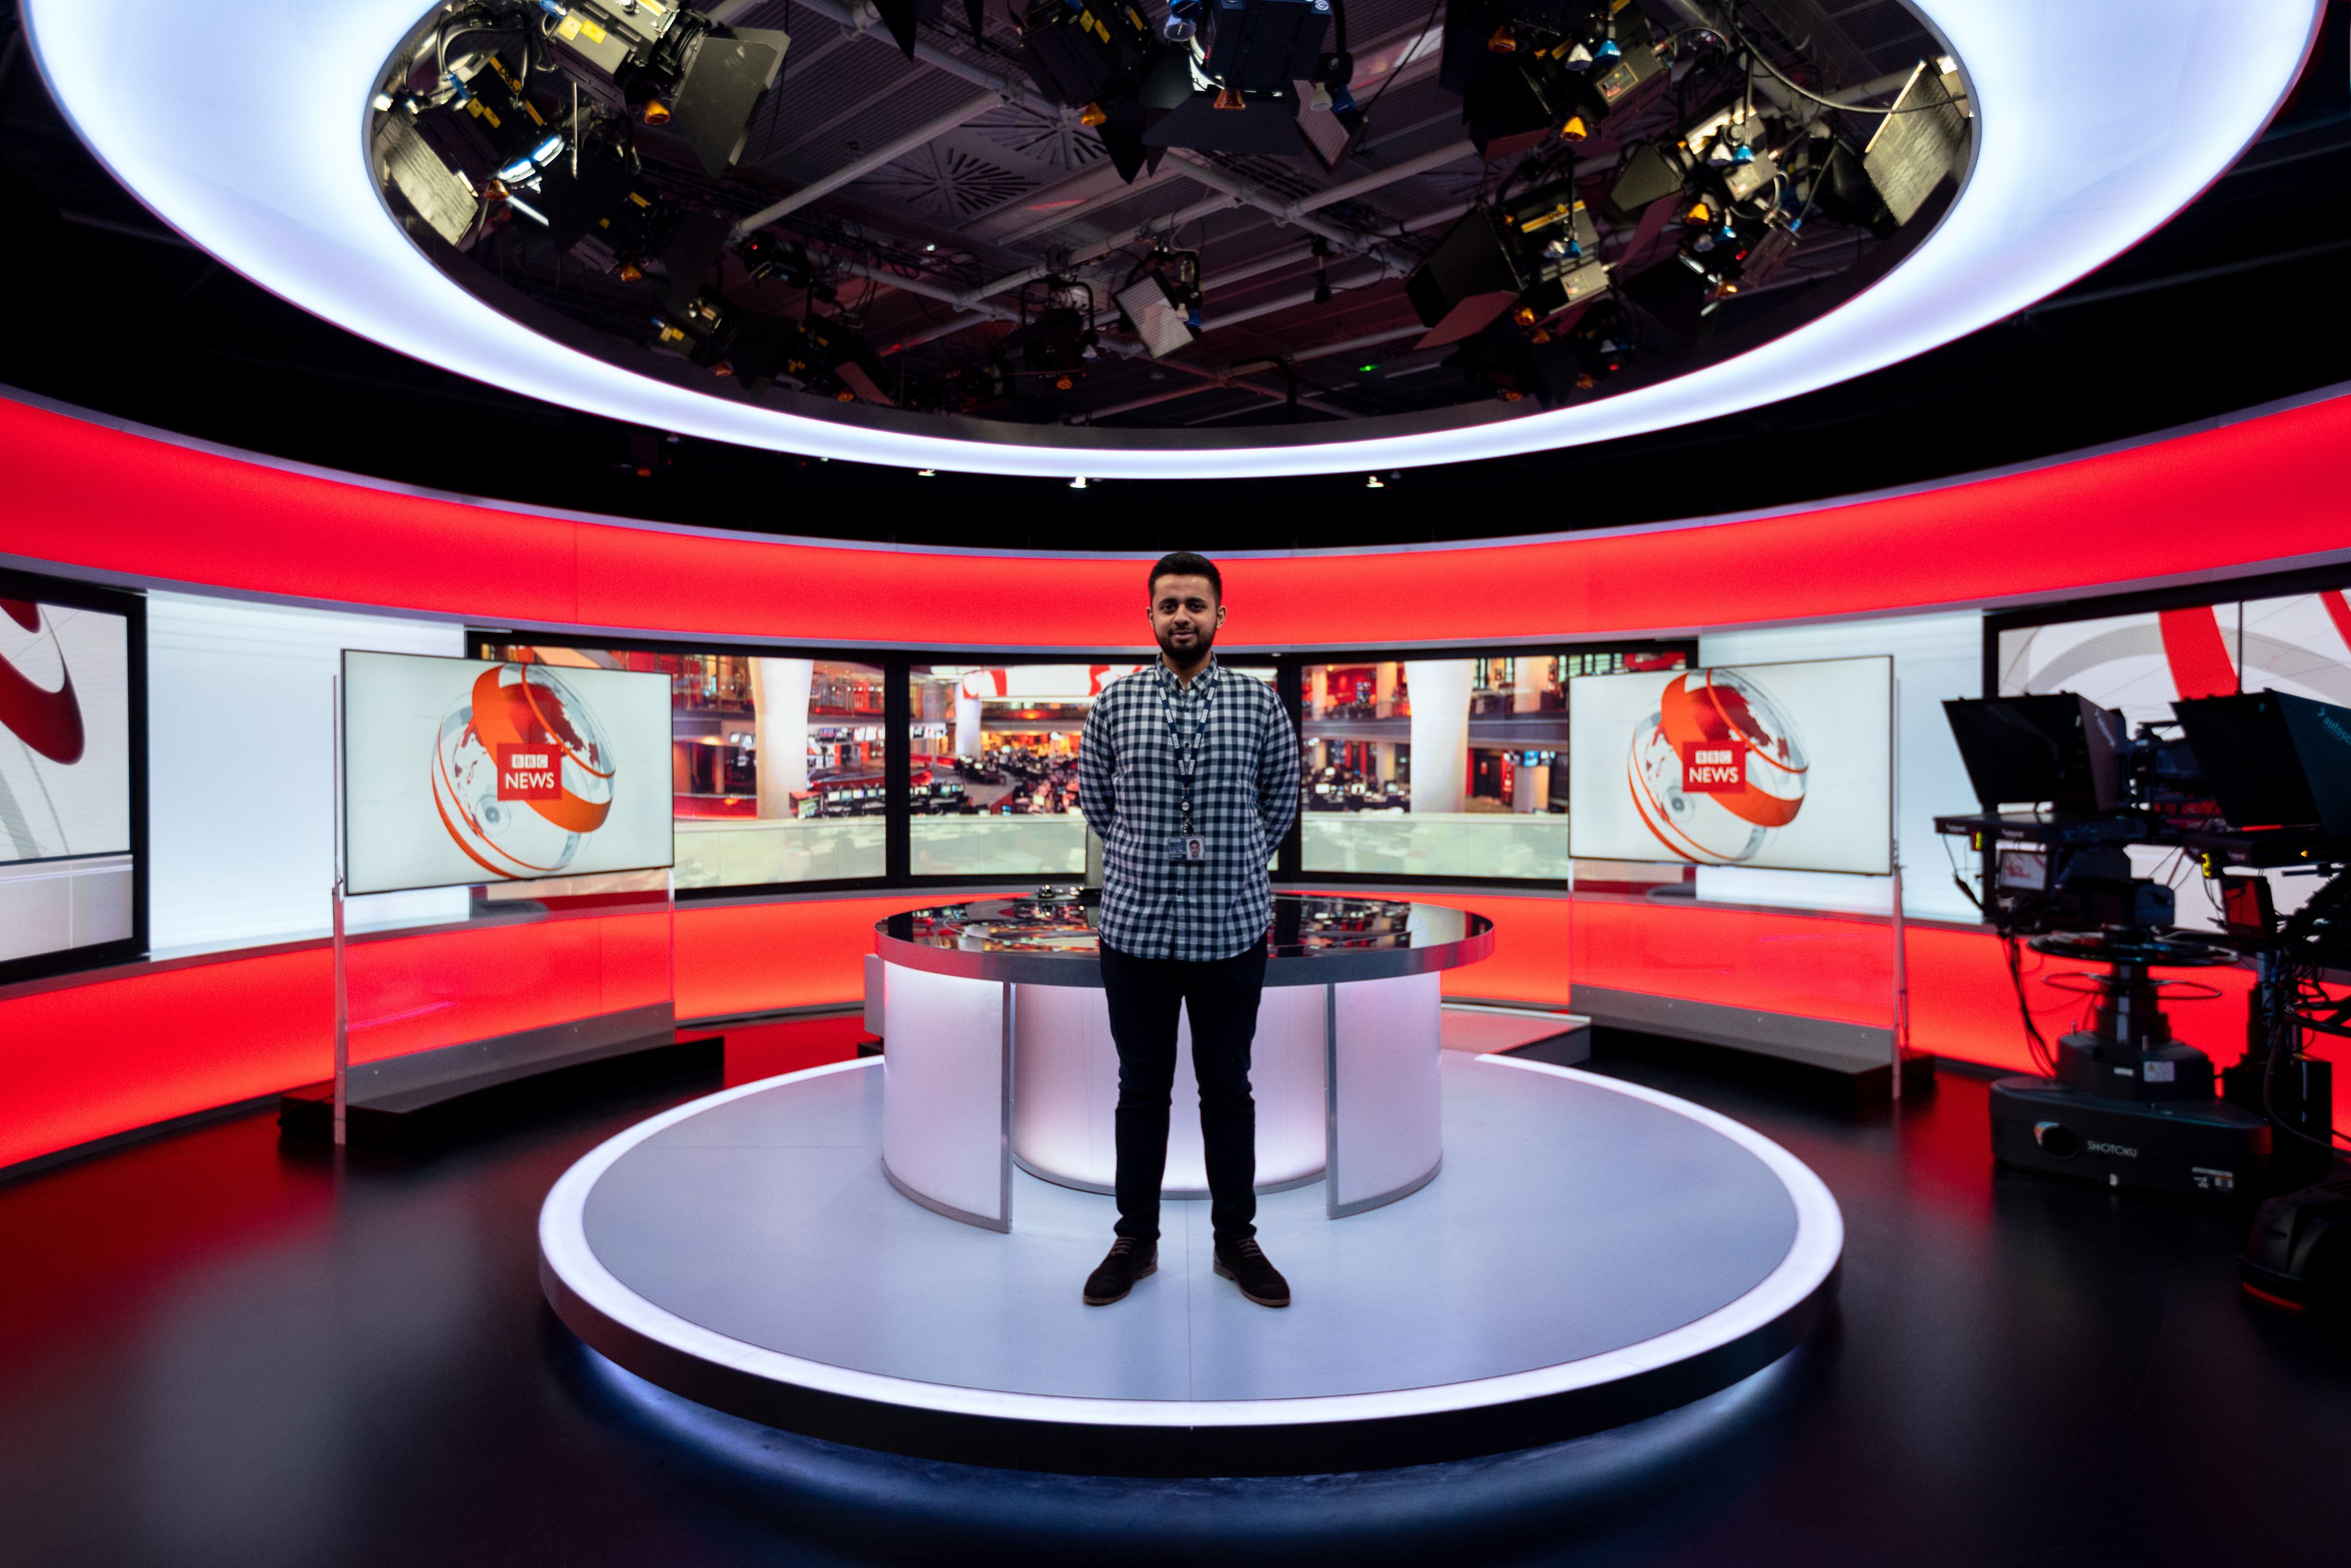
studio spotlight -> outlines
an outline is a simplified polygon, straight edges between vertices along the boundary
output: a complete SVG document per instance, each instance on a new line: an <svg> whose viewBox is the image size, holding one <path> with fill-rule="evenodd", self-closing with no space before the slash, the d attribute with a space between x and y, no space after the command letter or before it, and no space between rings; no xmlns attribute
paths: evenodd
<svg viewBox="0 0 2351 1568"><path fill-rule="evenodd" d="M1207 74L1227 91L1289 95L1298 81L1313 79L1332 15L1332 0L1207 0L1206 11L1207 40L1204 61Z"/></svg>
<svg viewBox="0 0 2351 1568"><path fill-rule="evenodd" d="M1346 87L1353 72L1336 0L1173 0L1159 29L1146 24L1139 8L1112 0L1031 0L1020 22L1021 48L1031 77L1045 97L1079 111L1081 123L1097 131L1121 176L1130 182L1173 149L1289 155L1310 148L1329 166L1344 158L1363 123ZM1335 47L1324 49L1335 24Z"/></svg>
<svg viewBox="0 0 2351 1568"><path fill-rule="evenodd" d="M806 291L821 303L834 303L838 295L824 282L819 269L802 242L787 238L771 231L758 231L746 236L736 247L736 254L751 279L772 281L790 288Z"/></svg>
<svg viewBox="0 0 2351 1568"><path fill-rule="evenodd" d="M1196 340L1201 334L1200 308L1203 301L1198 284L1198 258L1196 253L1154 250L1129 276L1114 296L1126 324L1139 337L1153 359L1161 359Z"/></svg>
<svg viewBox="0 0 2351 1568"><path fill-rule="evenodd" d="M1033 0L1019 22L1019 46L1024 62L1040 92L1057 104L1078 110L1082 125L1096 131L1122 178L1130 183L1155 161L1142 140L1150 124L1182 99L1192 85L1176 52L1163 46L1134 6L1099 0Z"/></svg>
<svg viewBox="0 0 2351 1568"><path fill-rule="evenodd" d="M1588 140L1602 120L1649 100L1672 79L1649 24L1637 8L1606 0L1458 0L1448 8L1439 82L1462 98L1464 120L1473 141L1489 159L1505 157L1535 146L1555 133L1571 143Z"/></svg>
<svg viewBox="0 0 2351 1568"><path fill-rule="evenodd" d="M788 342L784 371L799 380L806 390L831 396L841 402L861 402L886 407L895 405L883 385L888 372L862 337L834 319L812 318L801 323L796 339Z"/></svg>
<svg viewBox="0 0 2351 1568"><path fill-rule="evenodd" d="M1041 385L1057 392L1070 392L1100 351L1098 336L1092 324L1098 312L1092 286L1062 277L1050 277L1025 284L1019 293L1021 325L996 340L995 351L1000 361L1017 356L1021 370L1035 378L1029 385Z"/></svg>
<svg viewBox="0 0 2351 1568"><path fill-rule="evenodd" d="M477 189L499 178L526 178L538 166L538 153L552 138L555 146L546 153L549 162L561 149L563 141L526 94L517 69L493 49L453 60L430 102L410 100L414 131L443 163Z"/></svg>
<svg viewBox="0 0 2351 1568"><path fill-rule="evenodd" d="M1626 153L1602 204L1612 223L1625 228L1636 227L1642 215L1653 203L1681 193L1687 175L1686 155L1674 138L1638 144Z"/></svg>
<svg viewBox="0 0 2351 1568"><path fill-rule="evenodd" d="M1417 346L1434 347L1468 339L1515 308L1520 327L1531 327L1589 300L1610 287L1611 267L1600 257L1597 226L1576 193L1572 171L1520 196L1505 198L1494 208L1476 207L1449 229L1405 284L1406 295L1430 332Z"/></svg>
<svg viewBox="0 0 2351 1568"><path fill-rule="evenodd" d="M720 175L740 157L759 100L778 78L790 38L778 30L723 26L705 16L655 0L536 0L549 20L543 30L565 72L609 108L683 139L709 175Z"/></svg>
<svg viewBox="0 0 2351 1568"><path fill-rule="evenodd" d="M1863 168L1897 225L1907 225L1920 210L1936 189L1957 172L1968 141L1966 116L1953 94L1957 74L1934 71L1922 61L1864 150Z"/></svg>

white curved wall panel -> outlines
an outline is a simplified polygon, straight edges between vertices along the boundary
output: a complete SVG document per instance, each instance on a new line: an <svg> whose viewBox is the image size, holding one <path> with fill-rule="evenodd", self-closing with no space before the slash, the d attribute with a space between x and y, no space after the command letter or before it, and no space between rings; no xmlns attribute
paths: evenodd
<svg viewBox="0 0 2351 1568"><path fill-rule="evenodd" d="M463 628L455 623L315 611L204 596L151 591L147 600L149 665L151 946L158 955L316 936L329 929L333 860L332 685L343 648L456 656L464 652ZM463 887L353 900L348 917L353 929L464 919L468 894Z"/></svg>

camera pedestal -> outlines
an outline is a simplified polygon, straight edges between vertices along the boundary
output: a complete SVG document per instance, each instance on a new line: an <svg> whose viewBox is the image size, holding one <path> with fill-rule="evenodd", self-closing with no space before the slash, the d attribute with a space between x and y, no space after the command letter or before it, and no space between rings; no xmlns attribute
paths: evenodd
<svg viewBox="0 0 2351 1568"><path fill-rule="evenodd" d="M2003 1165L2123 1186L2196 1197L2222 1198L2261 1192L2273 1145L2267 1119L2223 1100L2140 1102L2094 1094L2046 1078L2021 1076L1995 1081L1989 1096L1994 1158Z"/></svg>
<svg viewBox="0 0 2351 1568"><path fill-rule="evenodd" d="M2066 1034L2057 1043L2057 1078L2021 1077L1997 1081L1990 1097L1994 1155L2003 1164L2124 1186L2219 1198L2262 1191L2272 1150L2272 1133L2266 1116L2215 1096L2213 1065L2206 1052L2175 1040L2158 1001L2167 988L2200 984L2155 978L2149 966L2208 967L2232 962L2235 955L2212 944L2122 928L2100 933L2056 933L2034 938L2031 946L2048 955L2105 963L2108 972L2053 976L2051 983L2098 998L2092 1027Z"/></svg>

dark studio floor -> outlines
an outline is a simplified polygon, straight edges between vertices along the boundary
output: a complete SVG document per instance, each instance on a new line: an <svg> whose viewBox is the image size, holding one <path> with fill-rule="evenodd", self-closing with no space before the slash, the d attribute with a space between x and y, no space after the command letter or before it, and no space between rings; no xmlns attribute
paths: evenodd
<svg viewBox="0 0 2351 1568"><path fill-rule="evenodd" d="M974 1561L1467 1561L1584 1563L2210 1564L2337 1558L2351 1444L2351 1330L2253 1307L2235 1288L2238 1214L1992 1170L1986 1153L1984 1082L1953 1072L1899 1113L1847 1111L1653 1062L1609 1057L1596 1064L1750 1122L1814 1166L1836 1194L1849 1228L1839 1315L1830 1334L1741 1386L1641 1426L1543 1450L1418 1469L1282 1480L1143 1482L1032 1476L907 1461L804 1440L709 1414L635 1381L585 1352L543 1306L535 1273L534 1219L546 1188L578 1155L635 1119L718 1085L715 1075L580 1101L405 1166L336 1164L321 1151L282 1144L266 1113L212 1123L0 1186L0 1564L826 1563ZM737 1035L730 1082L846 1054L853 1031L838 1022Z"/></svg>

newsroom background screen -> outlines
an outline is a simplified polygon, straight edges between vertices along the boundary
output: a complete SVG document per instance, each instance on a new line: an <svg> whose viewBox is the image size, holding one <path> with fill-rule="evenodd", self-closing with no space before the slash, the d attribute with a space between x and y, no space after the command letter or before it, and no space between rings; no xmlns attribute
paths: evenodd
<svg viewBox="0 0 2351 1568"><path fill-rule="evenodd" d="M135 598L0 572L0 980L131 955L139 946L133 729Z"/></svg>

